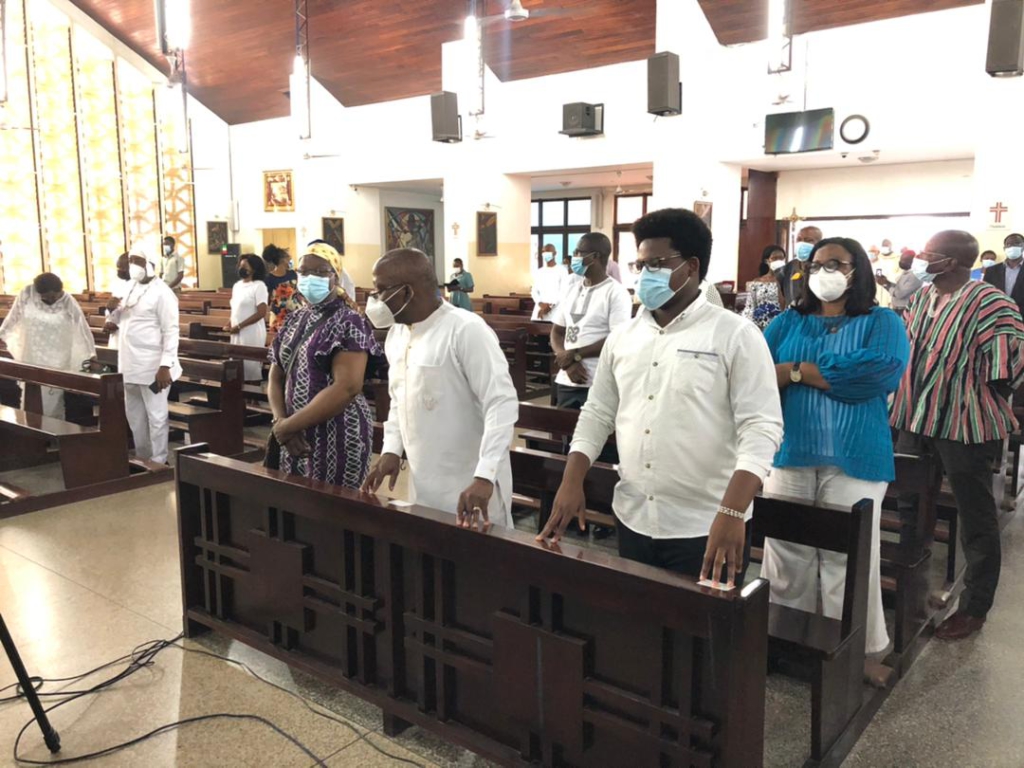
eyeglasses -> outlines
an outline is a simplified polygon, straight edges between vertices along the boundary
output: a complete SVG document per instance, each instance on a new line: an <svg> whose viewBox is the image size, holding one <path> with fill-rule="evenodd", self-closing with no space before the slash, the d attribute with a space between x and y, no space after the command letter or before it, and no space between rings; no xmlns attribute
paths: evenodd
<svg viewBox="0 0 1024 768"><path fill-rule="evenodd" d="M297 274L301 276L308 276L329 277L336 274L332 268L321 268L316 270L298 269Z"/></svg>
<svg viewBox="0 0 1024 768"><path fill-rule="evenodd" d="M839 271L842 266L852 266L852 261L842 261L837 259L833 259L825 263L813 262L806 267L809 274L815 274L824 269L825 272L832 273Z"/></svg>
<svg viewBox="0 0 1024 768"><path fill-rule="evenodd" d="M677 252L673 254L634 262L629 265L630 271L634 274L639 275L645 268L651 271L655 271L660 269L664 266L666 261L683 258L682 254Z"/></svg>

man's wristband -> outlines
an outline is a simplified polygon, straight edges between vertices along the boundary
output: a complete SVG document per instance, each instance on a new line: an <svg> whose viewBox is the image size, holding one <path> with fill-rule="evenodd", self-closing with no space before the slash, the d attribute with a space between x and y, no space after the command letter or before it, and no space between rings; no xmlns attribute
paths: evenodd
<svg viewBox="0 0 1024 768"><path fill-rule="evenodd" d="M741 520L746 520L746 513L738 511L728 507L721 506L717 509L719 514L723 514L727 516L737 518Z"/></svg>

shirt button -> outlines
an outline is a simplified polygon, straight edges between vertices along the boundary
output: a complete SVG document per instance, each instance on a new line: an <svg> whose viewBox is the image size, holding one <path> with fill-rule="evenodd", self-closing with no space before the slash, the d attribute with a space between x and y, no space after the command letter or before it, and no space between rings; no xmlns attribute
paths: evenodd
<svg viewBox="0 0 1024 768"><path fill-rule="evenodd" d="M654 500L654 495L648 497L649 502Z"/></svg>
<svg viewBox="0 0 1024 768"><path fill-rule="evenodd" d="M659 363L658 362L654 362L653 365L654 367L658 367Z"/></svg>
<svg viewBox="0 0 1024 768"><path fill-rule="evenodd" d="M652 464L648 463L644 466L648 469L650 469Z"/></svg>
<svg viewBox="0 0 1024 768"><path fill-rule="evenodd" d="M655 396L651 395L649 396L649 400L653 401Z"/></svg>
<svg viewBox="0 0 1024 768"><path fill-rule="evenodd" d="M659 330L659 335L664 335L665 331L663 330Z"/></svg>
<svg viewBox="0 0 1024 768"><path fill-rule="evenodd" d="M645 432L645 434L651 434L651 430L650 429L646 429Z"/></svg>

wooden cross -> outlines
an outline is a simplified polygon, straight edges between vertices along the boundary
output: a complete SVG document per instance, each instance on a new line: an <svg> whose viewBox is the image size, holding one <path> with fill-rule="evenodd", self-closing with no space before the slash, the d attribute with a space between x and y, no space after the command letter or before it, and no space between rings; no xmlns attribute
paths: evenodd
<svg viewBox="0 0 1024 768"><path fill-rule="evenodd" d="M989 209L991 213L995 215L994 223L998 224L1002 222L1002 215L1007 212L1008 212L1008 208L1004 206L1001 202L997 202L995 206L994 206Z"/></svg>
<svg viewBox="0 0 1024 768"><path fill-rule="evenodd" d="M454 237L458 237L458 233L461 226L457 223L453 223L451 226L453 233Z"/></svg>

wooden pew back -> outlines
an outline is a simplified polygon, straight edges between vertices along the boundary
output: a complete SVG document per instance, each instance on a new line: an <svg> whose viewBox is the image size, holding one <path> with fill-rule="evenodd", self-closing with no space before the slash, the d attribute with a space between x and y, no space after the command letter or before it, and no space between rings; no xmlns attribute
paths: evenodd
<svg viewBox="0 0 1024 768"><path fill-rule="evenodd" d="M456 527L454 515L420 507L393 506L364 495L201 452L198 445L178 452L178 508L185 628L189 638L210 629L264 651L381 707L389 735L416 724L502 764L643 765L762 766L765 693L767 584L761 580L731 594L697 587L692 579L567 544L556 550L536 544L530 535L498 527L485 534Z"/></svg>

